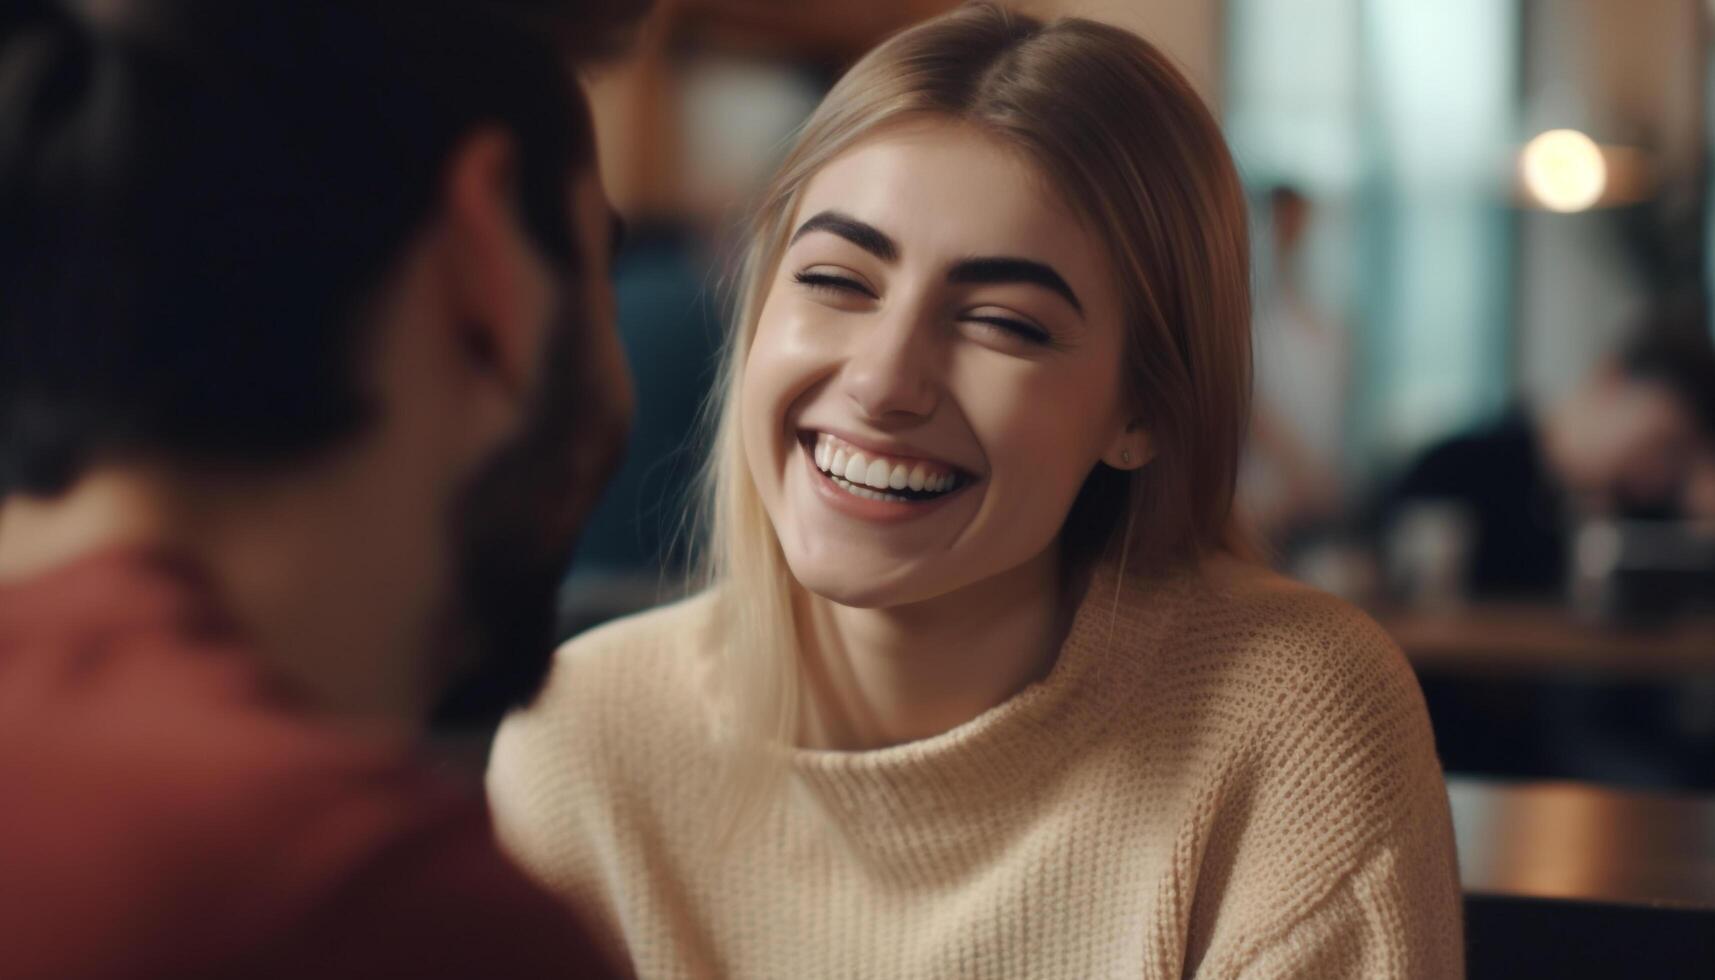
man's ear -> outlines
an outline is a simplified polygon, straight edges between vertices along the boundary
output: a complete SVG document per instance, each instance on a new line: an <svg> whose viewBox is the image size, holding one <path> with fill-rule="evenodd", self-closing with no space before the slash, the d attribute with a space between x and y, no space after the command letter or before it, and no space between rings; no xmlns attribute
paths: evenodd
<svg viewBox="0 0 1715 980"><path fill-rule="evenodd" d="M522 399L534 383L544 331L553 301L553 280L543 259L533 247L518 213L516 187L516 147L511 137L496 129L482 129L464 138L451 157L445 172L446 259L450 273L450 298L461 344L476 370L487 372L509 393Z"/></svg>
<svg viewBox="0 0 1715 980"><path fill-rule="evenodd" d="M1127 421L1111 441L1101 460L1111 467L1125 471L1140 469L1154 457L1155 449L1152 437L1139 418Z"/></svg>

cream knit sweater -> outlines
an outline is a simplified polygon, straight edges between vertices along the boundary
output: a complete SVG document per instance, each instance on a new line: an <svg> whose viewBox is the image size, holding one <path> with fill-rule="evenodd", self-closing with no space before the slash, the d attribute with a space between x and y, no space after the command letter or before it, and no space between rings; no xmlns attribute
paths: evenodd
<svg viewBox="0 0 1715 980"><path fill-rule="evenodd" d="M1098 572L1050 675L1004 704L945 734L899 747L863 752L798 751L763 825L723 851L707 832L722 771L702 684L717 637L708 595L617 622L567 644L541 701L503 726L488 781L500 838L533 875L583 909L594 927L646 977L832 978L1449 977L1462 975L1460 906L1449 809L1420 693L1402 656L1373 622L1336 600L1224 558L1197 574L1144 584Z"/></svg>

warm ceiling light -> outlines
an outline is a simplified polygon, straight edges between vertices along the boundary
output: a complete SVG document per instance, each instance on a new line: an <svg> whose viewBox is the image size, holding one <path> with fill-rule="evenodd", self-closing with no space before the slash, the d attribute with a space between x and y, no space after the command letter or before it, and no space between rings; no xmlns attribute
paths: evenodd
<svg viewBox="0 0 1715 980"><path fill-rule="evenodd" d="M1608 183L1608 169L1601 149L1589 136L1576 130L1559 129L1541 133L1526 144L1520 156L1520 172L1525 186L1542 207L1561 212L1574 212L1588 209L1600 199Z"/></svg>

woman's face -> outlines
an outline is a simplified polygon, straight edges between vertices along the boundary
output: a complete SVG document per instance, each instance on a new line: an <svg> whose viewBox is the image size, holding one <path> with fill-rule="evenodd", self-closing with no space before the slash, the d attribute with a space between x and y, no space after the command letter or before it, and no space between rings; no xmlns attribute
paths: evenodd
<svg viewBox="0 0 1715 980"><path fill-rule="evenodd" d="M1141 462L1148 446L1143 432L1128 433L1120 389L1122 340L1120 302L1105 252L1030 164L988 136L960 124L887 129L831 161L806 185L790 243L771 283L744 371L739 410L748 465L794 575L807 589L846 606L889 607L927 600L1053 557L1052 548L1081 484L1100 460Z"/></svg>

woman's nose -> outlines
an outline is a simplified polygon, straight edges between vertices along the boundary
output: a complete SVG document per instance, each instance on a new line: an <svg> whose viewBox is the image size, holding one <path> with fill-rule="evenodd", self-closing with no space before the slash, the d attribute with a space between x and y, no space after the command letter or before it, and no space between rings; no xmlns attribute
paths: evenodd
<svg viewBox="0 0 1715 980"><path fill-rule="evenodd" d="M908 417L926 418L934 412L939 399L940 385L936 375L936 354L926 317L911 315L884 317L873 332L865 332L854 341L853 348L842 371L841 382L847 396L865 419L873 422L898 421Z"/></svg>

